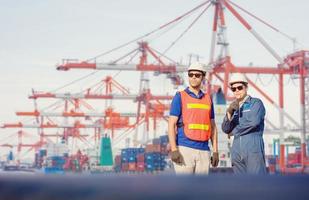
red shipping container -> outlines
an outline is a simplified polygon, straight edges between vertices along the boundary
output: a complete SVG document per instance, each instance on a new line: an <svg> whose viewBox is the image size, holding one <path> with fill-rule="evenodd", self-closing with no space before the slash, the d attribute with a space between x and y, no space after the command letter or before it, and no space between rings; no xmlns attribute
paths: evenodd
<svg viewBox="0 0 309 200"><path fill-rule="evenodd" d="M144 154L144 153L140 154L137 154L137 162L144 162L145 161Z"/></svg>
<svg viewBox="0 0 309 200"><path fill-rule="evenodd" d="M128 171L129 167L129 164L127 163L122 163L121 167L121 171Z"/></svg>
<svg viewBox="0 0 309 200"><path fill-rule="evenodd" d="M143 172L145 169L145 163L143 162L138 162L136 166L136 171Z"/></svg>
<svg viewBox="0 0 309 200"><path fill-rule="evenodd" d="M131 171L135 171L136 169L136 163L129 163L128 166L128 170Z"/></svg>
<svg viewBox="0 0 309 200"><path fill-rule="evenodd" d="M169 152L166 146L161 146L161 153L166 154L170 153Z"/></svg>
<svg viewBox="0 0 309 200"><path fill-rule="evenodd" d="M151 144L147 144L145 148L145 152L148 153L148 152L152 152L153 148L153 145Z"/></svg>
<svg viewBox="0 0 309 200"><path fill-rule="evenodd" d="M150 144L146 145L145 151L146 153L155 152L161 152L161 145L159 144Z"/></svg>
<svg viewBox="0 0 309 200"><path fill-rule="evenodd" d="M120 165L121 163L121 157L122 156L119 155L115 156L115 163L116 165Z"/></svg>
<svg viewBox="0 0 309 200"><path fill-rule="evenodd" d="M298 153L292 153L288 154L287 161L288 164L291 165L297 164L301 163L301 154L297 152Z"/></svg>
<svg viewBox="0 0 309 200"><path fill-rule="evenodd" d="M155 146L154 144L154 151L152 152L161 152L161 145L160 144L156 144Z"/></svg>

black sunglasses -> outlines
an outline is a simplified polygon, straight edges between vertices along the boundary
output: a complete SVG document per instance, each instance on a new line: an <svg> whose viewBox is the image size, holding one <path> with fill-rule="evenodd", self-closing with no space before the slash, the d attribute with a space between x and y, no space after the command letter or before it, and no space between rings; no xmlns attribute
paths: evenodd
<svg viewBox="0 0 309 200"><path fill-rule="evenodd" d="M203 74L199 73L188 73L188 75L191 79L194 75L196 78L200 78Z"/></svg>
<svg viewBox="0 0 309 200"><path fill-rule="evenodd" d="M240 85L242 86L232 87L231 88L232 92L235 92L236 90L240 91L244 89L244 86Z"/></svg>

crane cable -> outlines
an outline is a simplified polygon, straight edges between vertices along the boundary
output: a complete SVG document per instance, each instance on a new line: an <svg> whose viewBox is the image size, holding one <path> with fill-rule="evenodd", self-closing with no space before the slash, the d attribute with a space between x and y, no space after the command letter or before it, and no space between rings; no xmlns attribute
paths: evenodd
<svg viewBox="0 0 309 200"><path fill-rule="evenodd" d="M72 81L64 85L48 92L52 93L58 91L75 83L85 79L97 73L99 71L95 71L93 72L92 72L82 77Z"/></svg>
<svg viewBox="0 0 309 200"><path fill-rule="evenodd" d="M193 26L201 17L208 9L211 5L211 2L195 19L193 21L178 37L163 51L163 54L166 54L168 50L169 51L184 35L193 27Z"/></svg>
<svg viewBox="0 0 309 200"><path fill-rule="evenodd" d="M169 60L173 62L171 63L177 63L177 62L166 56L165 55L183 36L187 33L200 18L206 11L211 5L211 3L194 19L193 22L176 38L163 52L163 53L160 52L156 50L152 49L153 50L160 55L159 58L164 57Z"/></svg>
<svg viewBox="0 0 309 200"><path fill-rule="evenodd" d="M290 75L290 79L294 86L298 87L300 85L296 83L295 84L294 78L292 76L294 75Z"/></svg>
<svg viewBox="0 0 309 200"><path fill-rule="evenodd" d="M126 62L124 63L127 64L131 63L131 61L138 55L139 51L136 51L135 54L132 55L130 59Z"/></svg>
<svg viewBox="0 0 309 200"><path fill-rule="evenodd" d="M286 86L289 85L290 82L292 79L290 78L287 80L287 82L285 83L285 80L283 80L283 86ZM274 75L275 78L278 84L279 83L279 80L277 76ZM290 76L291 77L291 76Z"/></svg>
<svg viewBox="0 0 309 200"><path fill-rule="evenodd" d="M126 53L126 54L111 62L111 64L118 64L116 63L123 59L127 57L135 52L138 52L139 48L138 46L138 48L134 48L133 50L128 53Z"/></svg>
<svg viewBox="0 0 309 200"><path fill-rule="evenodd" d="M145 34L127 42L112 49L97 55L93 57L86 60L87 62L90 61L96 60L99 57L101 57L110 53L114 51L122 48L132 43L142 39L143 38L147 37L158 31L167 27L175 22L176 22L187 16L191 13L197 10L206 4L210 2L210 0L207 0L207 1L197 6L189 11L178 17L163 25L162 25L155 29Z"/></svg>
<svg viewBox="0 0 309 200"><path fill-rule="evenodd" d="M275 75L272 75L269 81L266 82L268 83L265 83L263 82L261 76L260 78L260 74L257 74L257 79L261 84L263 87L269 86L271 84L273 80Z"/></svg>
<svg viewBox="0 0 309 200"><path fill-rule="evenodd" d="M167 59L168 60L173 63L177 63L177 62L173 60L174 59L168 57L162 53L157 50L150 47L149 46L150 49L160 55L159 59L160 58L162 57Z"/></svg>
<svg viewBox="0 0 309 200"><path fill-rule="evenodd" d="M152 37L150 37L147 39L148 43L153 43L151 42L158 39L167 33L178 25L182 22L187 18L193 14L194 13L190 13L189 15L184 18L183 18L178 21L174 23L163 31L162 32L158 32L157 34Z"/></svg>
<svg viewBox="0 0 309 200"><path fill-rule="evenodd" d="M299 45L303 45L301 44L295 40L295 37L293 37L281 31L268 23L255 15L251 13L235 3L230 0L225 0L232 4L236 7L238 8L250 16L259 21L273 30L279 33L293 42L298 43Z"/></svg>

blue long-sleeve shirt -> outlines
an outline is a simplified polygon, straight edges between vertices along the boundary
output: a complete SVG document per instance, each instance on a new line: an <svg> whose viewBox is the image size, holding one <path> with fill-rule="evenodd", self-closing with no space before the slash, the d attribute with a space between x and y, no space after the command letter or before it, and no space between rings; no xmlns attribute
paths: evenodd
<svg viewBox="0 0 309 200"><path fill-rule="evenodd" d="M222 124L222 128L223 132L227 133L232 133L234 136L236 138L243 135L250 134L257 134L262 135L264 130L265 107L260 99L251 97L249 96L243 104L239 109L240 110L235 111L231 119L231 121L229 121L226 115L225 117Z"/></svg>

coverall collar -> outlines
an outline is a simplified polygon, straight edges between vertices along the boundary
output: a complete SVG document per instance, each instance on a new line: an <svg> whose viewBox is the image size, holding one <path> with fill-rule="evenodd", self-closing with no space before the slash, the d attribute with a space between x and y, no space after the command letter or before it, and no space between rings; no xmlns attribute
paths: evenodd
<svg viewBox="0 0 309 200"><path fill-rule="evenodd" d="M240 107L245 103L249 103L251 99L251 96L247 95L240 103L239 101L239 107Z"/></svg>

